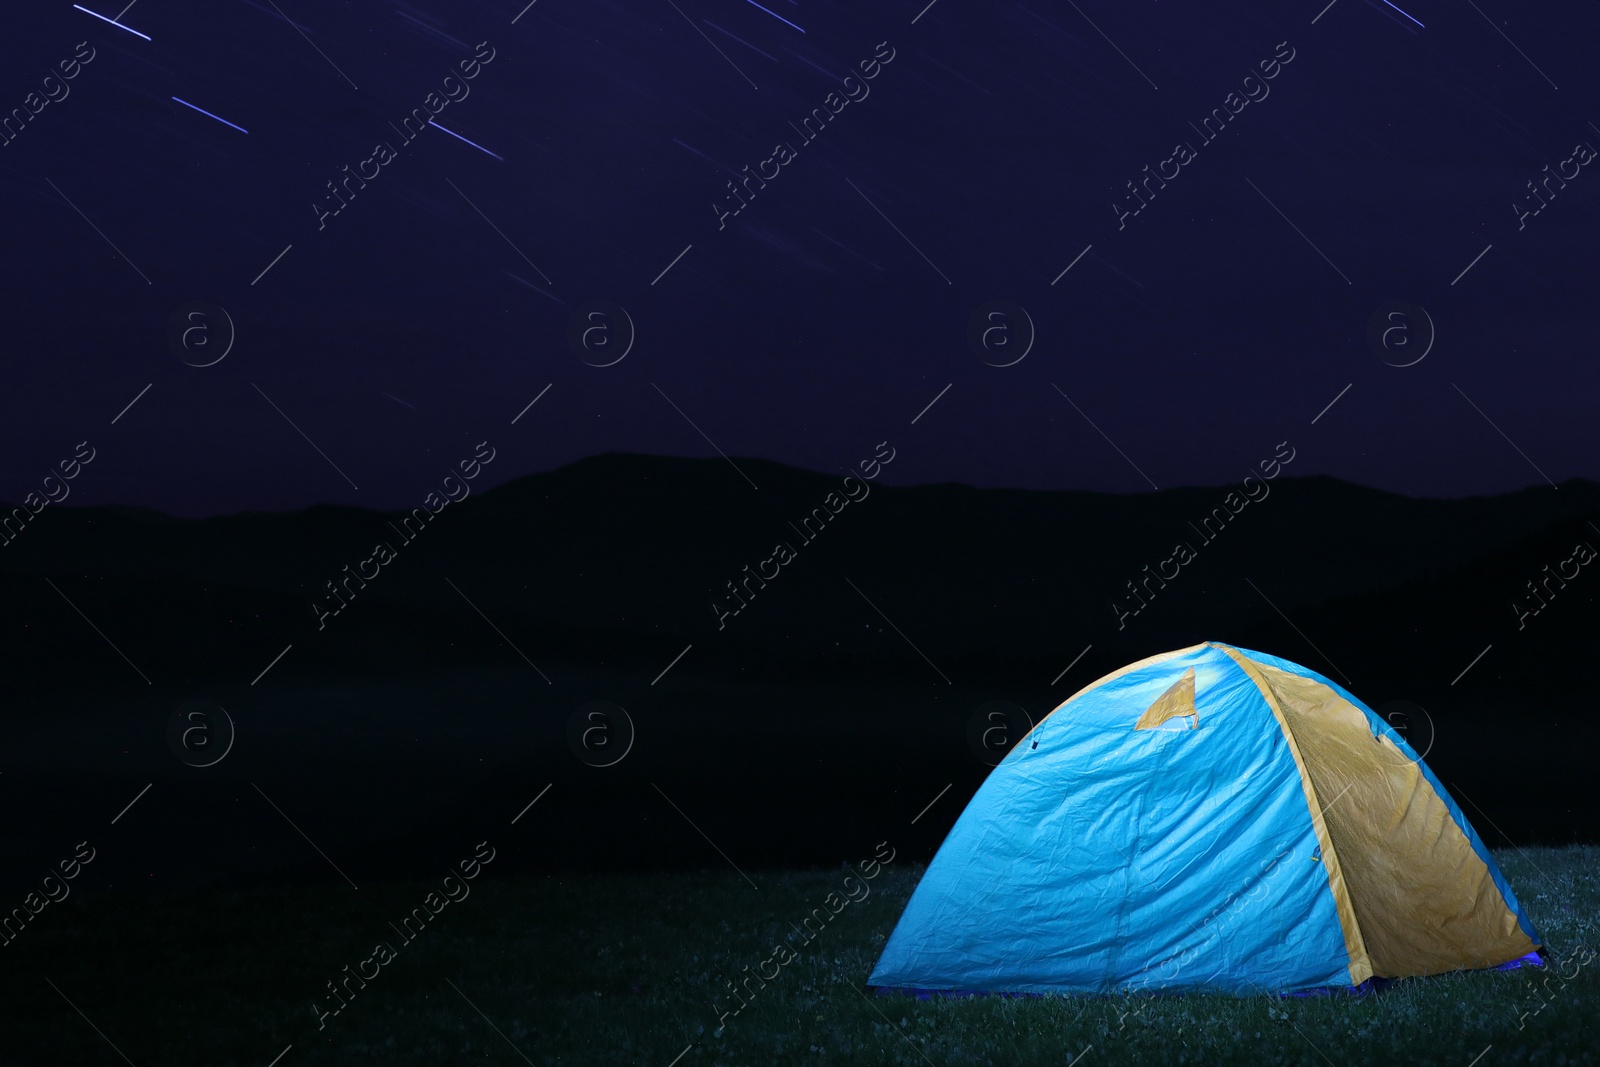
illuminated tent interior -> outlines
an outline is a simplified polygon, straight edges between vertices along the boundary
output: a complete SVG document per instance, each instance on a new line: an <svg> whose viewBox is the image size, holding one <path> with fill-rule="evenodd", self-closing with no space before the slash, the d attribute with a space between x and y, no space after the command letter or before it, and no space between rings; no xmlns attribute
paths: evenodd
<svg viewBox="0 0 1600 1067"><path fill-rule="evenodd" d="M1369 989L1376 980L1540 962L1541 942L1501 872L1457 804L1402 736L1344 688L1312 671L1274 656L1209 642L1144 659L1105 676L1069 698L1020 741L974 795L924 874L868 981L882 992L1012 992L1217 991L1237 994Z"/></svg>

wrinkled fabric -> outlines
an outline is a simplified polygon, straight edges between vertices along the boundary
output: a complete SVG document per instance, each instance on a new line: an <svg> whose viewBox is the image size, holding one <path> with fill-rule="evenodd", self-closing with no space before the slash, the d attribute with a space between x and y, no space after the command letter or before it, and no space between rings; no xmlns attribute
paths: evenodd
<svg viewBox="0 0 1600 1067"><path fill-rule="evenodd" d="M1503 878L1452 800L1398 735L1346 692L1312 672L1274 657L1209 643L1145 659L1089 685L1048 715L991 773L957 821L915 890L868 981L873 987L1000 992L1222 991L1239 994L1355 987L1379 972L1430 973L1417 965L1494 966L1539 944ZM1437 905L1424 905L1404 937L1393 937L1395 907L1372 906L1441 883L1454 888L1445 922ZM1399 787L1421 816L1410 830L1364 833L1358 819L1396 810ZM1365 744L1386 753L1379 761L1333 757L1359 722ZM1410 889L1380 881L1435 853ZM1384 943L1378 948L1363 940L1362 911ZM1341 839L1355 861L1342 863ZM1193 712L1187 710L1192 670Z"/></svg>

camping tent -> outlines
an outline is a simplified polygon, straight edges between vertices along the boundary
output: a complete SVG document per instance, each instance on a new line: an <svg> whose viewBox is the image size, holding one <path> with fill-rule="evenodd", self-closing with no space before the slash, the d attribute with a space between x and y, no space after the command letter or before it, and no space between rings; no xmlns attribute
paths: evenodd
<svg viewBox="0 0 1600 1067"><path fill-rule="evenodd" d="M1345 689L1311 670L1269 655L1209 642L1144 659L1105 676L1069 698L1019 742L974 795L924 874L867 982L881 990L1003 992L1222 991L1236 994L1362 988L1372 980L1539 961L1540 938L1464 813L1403 737Z"/></svg>

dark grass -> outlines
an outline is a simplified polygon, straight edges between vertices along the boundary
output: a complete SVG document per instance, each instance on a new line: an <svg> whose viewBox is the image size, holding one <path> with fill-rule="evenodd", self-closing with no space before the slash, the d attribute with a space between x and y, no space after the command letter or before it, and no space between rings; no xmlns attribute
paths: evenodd
<svg viewBox="0 0 1600 1067"><path fill-rule="evenodd" d="M922 869L893 863L873 883L870 899L849 905L718 1034L717 1006L730 1007L722 982L756 966L845 877L844 869L753 874L759 890L731 870L674 875L495 879L490 868L319 1031L311 1002L331 1002L323 984L370 953L375 940L399 941L390 927L438 884L426 882L145 899L82 891L44 911L0 957L0 1064L266 1066L292 1043L278 1067L308 1064L589 1064L688 1065L833 1064L1096 1064L1413 1064L1596 1063L1600 958L1580 967L1600 916L1600 847L1504 851L1496 856L1550 946L1553 965L1545 971L1473 972L1404 981L1378 996L1304 999L1217 996L918 999L868 996L863 984Z"/></svg>

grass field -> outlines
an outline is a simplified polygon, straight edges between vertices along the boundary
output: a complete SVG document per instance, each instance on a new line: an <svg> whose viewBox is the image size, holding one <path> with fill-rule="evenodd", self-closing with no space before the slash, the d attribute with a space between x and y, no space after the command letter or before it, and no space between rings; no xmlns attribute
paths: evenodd
<svg viewBox="0 0 1600 1067"><path fill-rule="evenodd" d="M866 900L850 904L717 1033L717 1011L732 1006L722 983L772 955L772 946L843 880L844 870L752 873L758 889L731 870L644 877L477 879L466 898L448 905L407 945L391 929L438 884L426 882L145 900L81 892L47 909L0 953L0 1063L8 1065L230 1065L379 1064L635 1064L647 1067L778 1064L1092 1064L1471 1064L1600 1062L1600 958L1587 963L1600 913L1600 847L1498 852L1499 863L1547 940L1554 962L1546 971L1482 972L1409 980L1378 996L1292 999L1211 996L920 1000L866 996L862 985L922 870L898 862L883 869ZM326 985L369 956L380 938L399 950L341 1011L319 1021L312 1002L334 1006Z"/></svg>

